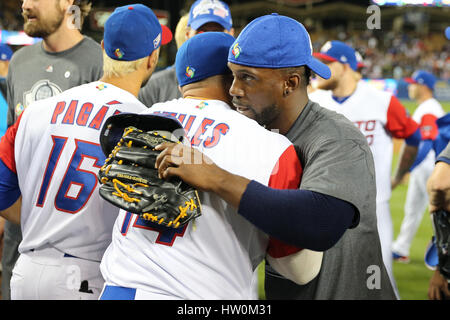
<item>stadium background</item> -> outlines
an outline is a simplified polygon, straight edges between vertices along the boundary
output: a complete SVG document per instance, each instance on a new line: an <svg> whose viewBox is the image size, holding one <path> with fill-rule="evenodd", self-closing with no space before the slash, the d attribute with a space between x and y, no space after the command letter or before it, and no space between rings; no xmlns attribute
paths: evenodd
<svg viewBox="0 0 450 320"><path fill-rule="evenodd" d="M310 33L314 50L318 51L327 40L339 39L350 44L363 56L366 67L362 71L363 78L382 89L391 91L399 97L412 115L417 105L408 98L406 84L402 79L411 75L414 70L425 69L432 72L439 78L435 94L442 104L446 112L450 112L450 41L446 40L444 34L445 27L450 24L450 0L412 0L386 1L382 0L368 1L281 0L261 1L225 0L229 5L237 35L247 23L259 16L275 12L294 18L303 23ZM394 272L402 299L427 299L428 282L433 273L424 266L423 258L426 247L432 233L431 221L426 213L411 247L411 262L407 264L394 263ZM2 0L0 4L0 42L9 43L14 50L40 40L27 37L23 32L23 20L21 16L21 1L13 0ZM103 25L109 15L117 6L140 2L117 0L92 0L93 9L83 25L83 33L99 41L102 37ZM162 23L168 26L173 32L180 17L187 12L194 0L156 0L154 1L140 1L153 9ZM408 176L403 183L393 192L391 200L391 210L394 226L394 237L398 234L403 215L403 209L408 181ZM173 64L176 52L175 40L169 45L162 48L158 69L162 69ZM380 28L370 29L367 21L375 12L368 10L369 6L378 4ZM260 296L264 299L262 269L260 268ZM394 149L398 151L399 144L397 140ZM397 157L396 153L393 164L395 168ZM418 5L407 5L414 2Z"/></svg>

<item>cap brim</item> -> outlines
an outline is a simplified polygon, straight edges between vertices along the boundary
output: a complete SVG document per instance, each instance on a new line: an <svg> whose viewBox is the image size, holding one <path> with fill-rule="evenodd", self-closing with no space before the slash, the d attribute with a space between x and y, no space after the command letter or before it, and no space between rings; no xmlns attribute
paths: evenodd
<svg viewBox="0 0 450 320"><path fill-rule="evenodd" d="M145 114L121 113L110 117L106 120L104 125L101 130L100 138L100 142L103 153L107 157L111 152L122 137L125 127L132 126L144 131L157 130L166 130L172 132L179 129L183 129L182 125L177 119L161 114ZM180 137L179 140L182 141L184 137Z"/></svg>
<svg viewBox="0 0 450 320"><path fill-rule="evenodd" d="M367 66L363 63L359 62L358 61L357 66L358 70L359 68L363 68Z"/></svg>
<svg viewBox="0 0 450 320"><path fill-rule="evenodd" d="M331 72L328 66L320 61L314 58L311 59L311 60L307 65L311 70L319 76L324 79L329 79L331 76Z"/></svg>
<svg viewBox="0 0 450 320"><path fill-rule="evenodd" d="M173 36L172 32L171 31L167 26L163 25L161 25L162 31L162 36L161 45L165 45L169 43L172 40Z"/></svg>
<svg viewBox="0 0 450 320"><path fill-rule="evenodd" d="M217 23L227 30L231 29L231 27L227 24L225 23L224 19L214 15L207 15L207 16L194 20L196 21L191 22L189 26L193 29L196 30L198 29L205 24L210 22Z"/></svg>
<svg viewBox="0 0 450 320"><path fill-rule="evenodd" d="M323 53L313 53L313 55L314 57L323 61L332 62L339 61L335 58L330 56Z"/></svg>
<svg viewBox="0 0 450 320"><path fill-rule="evenodd" d="M404 78L404 81L410 84L417 84L417 83L414 79L409 77L410 78Z"/></svg>

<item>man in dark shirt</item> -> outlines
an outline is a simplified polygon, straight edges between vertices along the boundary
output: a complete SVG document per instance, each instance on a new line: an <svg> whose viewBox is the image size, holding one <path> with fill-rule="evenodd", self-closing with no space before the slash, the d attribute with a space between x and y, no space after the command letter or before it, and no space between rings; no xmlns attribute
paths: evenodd
<svg viewBox="0 0 450 320"><path fill-rule="evenodd" d="M288 245L324 252L321 270L313 280L303 285L298 285L278 274L267 263L265 286L267 299L392 299L396 298L383 262L376 220L376 191L374 162L367 140L353 124L343 116L328 110L309 100L307 91L311 70L321 77L330 78L330 69L312 57L312 49L310 37L303 25L288 17L273 14L255 19L245 27L230 49L228 60L234 79L230 92L237 111L253 119L268 129L275 130L289 138L296 147L303 171L299 190L275 190L223 170L210 161L186 163L181 160L190 158L186 153L196 154L201 152L193 148L186 147L181 150L173 145L163 144L156 149L163 150L157 161L161 177L177 176L201 190L215 192L230 204L238 208L238 213L278 241L286 253ZM201 159L201 155L195 155L194 159Z"/></svg>

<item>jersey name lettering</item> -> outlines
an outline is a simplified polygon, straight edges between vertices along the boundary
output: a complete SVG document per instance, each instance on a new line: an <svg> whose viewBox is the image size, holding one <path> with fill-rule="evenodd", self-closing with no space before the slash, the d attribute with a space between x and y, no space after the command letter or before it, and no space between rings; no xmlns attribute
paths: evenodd
<svg viewBox="0 0 450 320"><path fill-rule="evenodd" d="M212 148L216 146L220 142L220 138L228 133L231 127L227 124L222 122L215 124L216 120L207 118L202 119L199 125L193 127L193 124L196 119L196 116L190 115L171 112L156 111L154 114L160 114L177 119L183 126L191 142L191 145L197 147L203 144L203 147L208 148ZM206 132L210 131L210 133Z"/></svg>
<svg viewBox="0 0 450 320"><path fill-rule="evenodd" d="M366 121L354 121L354 123L358 128L365 136L369 145L369 146L373 144L374 136L374 132L377 126L377 121L375 120L368 120Z"/></svg>
<svg viewBox="0 0 450 320"><path fill-rule="evenodd" d="M107 103L99 109L99 111L94 114L92 114L94 107L93 103L89 102L81 103L77 100L73 100L68 103L66 101L62 101L58 102L54 108L54 112L51 118L50 124L58 124L77 125L77 126L93 128L93 129L100 130L105 119L105 117L109 110L109 105L116 105L121 103L117 101L112 101Z"/></svg>

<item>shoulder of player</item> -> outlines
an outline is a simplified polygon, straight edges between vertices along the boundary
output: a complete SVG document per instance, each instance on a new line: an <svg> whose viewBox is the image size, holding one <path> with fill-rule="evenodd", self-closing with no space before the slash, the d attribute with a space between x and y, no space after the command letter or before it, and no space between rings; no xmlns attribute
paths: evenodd
<svg viewBox="0 0 450 320"><path fill-rule="evenodd" d="M419 109L423 109L430 110L441 111L444 113L443 107L442 106L438 100L434 98L430 98L422 103L416 108Z"/></svg>
<svg viewBox="0 0 450 320"><path fill-rule="evenodd" d="M320 101L324 99L331 99L332 95L330 90L324 90L318 89L308 94L308 98L313 101Z"/></svg>
<svg viewBox="0 0 450 320"><path fill-rule="evenodd" d="M256 121L245 116L232 109L227 109L222 113L223 115L220 120L227 123L230 123L232 127L233 133L245 137L250 141L264 141L264 143L268 145L273 144L280 144L284 143L286 145L291 144L288 138L280 134L278 130L275 129L269 130L260 125Z"/></svg>
<svg viewBox="0 0 450 320"><path fill-rule="evenodd" d="M100 44L96 41L90 37L85 35L80 45L81 46L85 48L89 48L89 49L98 51L102 52L102 49Z"/></svg>
<svg viewBox="0 0 450 320"><path fill-rule="evenodd" d="M357 90L356 90L355 94L359 94L363 95L364 99L369 99L366 101L372 101L378 103L381 101L379 100L386 101L390 101L390 100L393 95L391 92L385 91L375 87L375 86L370 84L365 81L362 80L358 82Z"/></svg>

